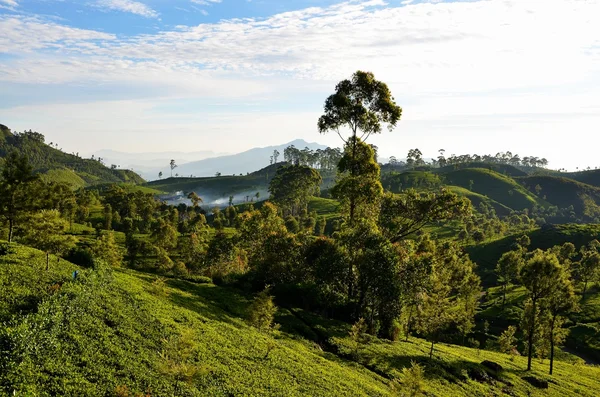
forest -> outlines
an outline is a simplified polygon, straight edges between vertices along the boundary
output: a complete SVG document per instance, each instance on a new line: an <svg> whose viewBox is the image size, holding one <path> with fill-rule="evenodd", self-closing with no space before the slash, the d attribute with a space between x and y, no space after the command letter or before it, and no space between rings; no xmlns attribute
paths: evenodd
<svg viewBox="0 0 600 397"><path fill-rule="evenodd" d="M341 147L314 150L289 147L282 154L275 152L264 170L248 170L248 175L207 178L170 177L147 183L133 172L60 151L37 132L13 133L3 125L0 145L0 395L161 396L248 395L396 395L400 396L545 395L597 395L600 376L600 175L594 169L573 173L550 169L548 159L505 152L489 155L447 155L443 148L436 159L424 159L420 149L409 149L404 162L394 157L380 165L376 146L369 144L370 135L394 132L403 115L387 85L368 72L357 71L350 79L340 81L317 122L319 134L338 134ZM161 200L161 195L182 191L184 199L176 203ZM210 205L208 194L226 199L224 205Z"/></svg>

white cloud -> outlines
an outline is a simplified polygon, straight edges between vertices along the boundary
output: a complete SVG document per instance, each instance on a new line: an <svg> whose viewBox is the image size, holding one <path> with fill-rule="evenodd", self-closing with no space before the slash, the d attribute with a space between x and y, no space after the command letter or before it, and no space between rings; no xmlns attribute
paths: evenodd
<svg viewBox="0 0 600 397"><path fill-rule="evenodd" d="M0 0L0 3L5 4L10 7L16 7L18 6L18 2L15 0Z"/></svg>
<svg viewBox="0 0 600 397"><path fill-rule="evenodd" d="M65 54L74 52L78 54L92 53L94 49L99 49L95 43L102 41L115 39L115 35L89 30L73 28L33 17L11 16L0 16L0 29L3 33L0 37L0 53L14 54L22 56L24 52L31 52L37 50L55 50L63 55L53 57L54 63L60 63ZM20 72L11 67L16 74Z"/></svg>
<svg viewBox="0 0 600 397"><path fill-rule="evenodd" d="M100 8L109 10L113 10L132 13L138 15L148 18L158 18L159 14L154 10L148 6L140 2L135 1L131 0L98 0L95 5Z"/></svg>
<svg viewBox="0 0 600 397"><path fill-rule="evenodd" d="M211 5L215 3L220 3L223 1L221 0L189 0L193 3L201 5Z"/></svg>

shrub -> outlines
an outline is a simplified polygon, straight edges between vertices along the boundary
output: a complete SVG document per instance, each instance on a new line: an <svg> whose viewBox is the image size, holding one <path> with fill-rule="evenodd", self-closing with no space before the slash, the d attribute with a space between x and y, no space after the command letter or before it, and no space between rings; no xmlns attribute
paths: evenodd
<svg viewBox="0 0 600 397"><path fill-rule="evenodd" d="M507 354L513 354L514 351L516 351L516 343L517 341L515 337L516 327L510 326L499 336L498 343L500 347L500 351Z"/></svg>
<svg viewBox="0 0 600 397"><path fill-rule="evenodd" d="M259 293L253 301L249 308L249 321L251 325L262 331L270 331L273 327L274 316L277 310L277 308L273 302L273 298L269 293L269 289L267 288Z"/></svg>
<svg viewBox="0 0 600 397"><path fill-rule="evenodd" d="M423 395L424 374L425 372L423 367L412 360L410 368L403 368L402 373L402 383L405 389L406 395L413 397Z"/></svg>
<svg viewBox="0 0 600 397"><path fill-rule="evenodd" d="M70 251L65 257L66 260L70 262L85 268L94 268L95 264L94 256L90 250L86 248L76 247Z"/></svg>
<svg viewBox="0 0 600 397"><path fill-rule="evenodd" d="M11 245L7 243L3 243L1 244L0 245L0 256L5 256L9 254L13 253L13 251Z"/></svg>
<svg viewBox="0 0 600 397"><path fill-rule="evenodd" d="M184 263L180 261L177 261L173 267L173 273L176 274L174 275L179 277L186 276L188 273L188 271Z"/></svg>

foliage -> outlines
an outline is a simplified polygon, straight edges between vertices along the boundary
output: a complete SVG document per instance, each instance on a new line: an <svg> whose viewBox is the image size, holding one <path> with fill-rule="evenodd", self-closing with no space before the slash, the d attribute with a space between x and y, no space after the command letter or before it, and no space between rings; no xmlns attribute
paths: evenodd
<svg viewBox="0 0 600 397"><path fill-rule="evenodd" d="M310 167L299 165L287 165L279 168L271 182L269 188L271 195L271 200L282 208L286 214L299 215L300 211L306 209L308 198L312 195L318 195L319 186L322 181L320 174Z"/></svg>
<svg viewBox="0 0 600 397"><path fill-rule="evenodd" d="M113 267L120 267L123 259L122 249L116 242L114 233L109 232L99 237L92 246L92 253L96 259L102 261L107 265Z"/></svg>
<svg viewBox="0 0 600 397"><path fill-rule="evenodd" d="M64 234L68 226L67 222L61 218L59 212L55 210L44 210L39 212L29 215L24 223L20 225L17 233L20 241L24 243L39 249L45 252L47 257L46 266L47 271L49 267L49 254L60 255L74 247L75 243L75 238Z"/></svg>
<svg viewBox="0 0 600 397"><path fill-rule="evenodd" d="M273 297L269 294L269 290L267 287L255 297L249 308L249 323L254 327L262 331L270 331L273 327L274 316L277 311L277 308L273 301Z"/></svg>
<svg viewBox="0 0 600 397"><path fill-rule="evenodd" d="M387 124L390 130L394 128L401 116L402 110L395 102L386 84L375 79L373 74L369 72L357 71L350 80L342 80L336 87L336 92L327 98L324 108L324 114L319 118L318 127L321 133L333 130L339 133L340 128L346 126L352 130L353 138L357 138L357 131L363 131L363 139L374 133L381 133L382 124Z"/></svg>
<svg viewBox="0 0 600 397"><path fill-rule="evenodd" d="M515 336L516 330L516 326L509 326L500 336L498 339L498 343L500 348L500 351L506 354L516 354L517 350L516 344L517 340Z"/></svg>

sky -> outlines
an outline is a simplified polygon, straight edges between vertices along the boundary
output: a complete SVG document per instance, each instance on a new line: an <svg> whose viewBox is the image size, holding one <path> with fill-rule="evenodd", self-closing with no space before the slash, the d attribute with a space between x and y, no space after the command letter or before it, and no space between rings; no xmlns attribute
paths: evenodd
<svg viewBox="0 0 600 397"><path fill-rule="evenodd" d="M485 0L451 1L385 0L95 0L0 0L0 122L15 131L34 130L45 134L47 142L57 142L64 151L88 154L104 148L128 152L195 151L240 152L251 148L281 144L299 138L336 147L343 144L336 134L319 135L316 125L326 97L334 92L336 83L358 70L367 70L388 84L404 115L395 130L369 138L383 156L405 157L409 149L419 148L426 157L433 157L441 147L449 154L493 154L504 151L549 159L551 168L579 169L600 166L600 7L600 0Z"/></svg>

